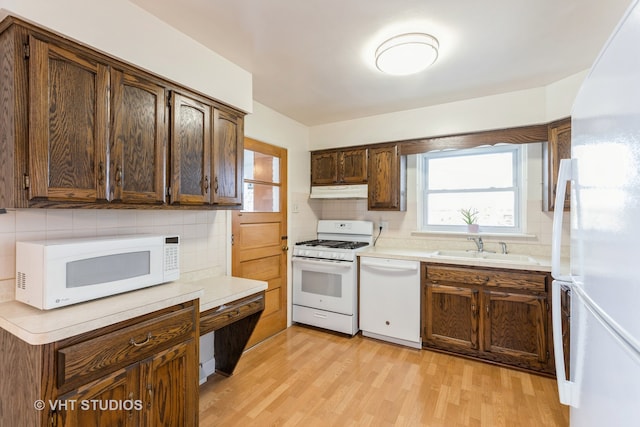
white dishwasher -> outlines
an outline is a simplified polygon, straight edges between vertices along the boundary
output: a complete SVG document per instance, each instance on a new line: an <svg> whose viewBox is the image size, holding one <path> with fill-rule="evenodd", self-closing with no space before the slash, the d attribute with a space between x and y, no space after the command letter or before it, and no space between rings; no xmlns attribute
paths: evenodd
<svg viewBox="0 0 640 427"><path fill-rule="evenodd" d="M420 323L420 262L416 261L361 256L360 261L360 326L363 336L379 339L415 348L421 348Z"/></svg>

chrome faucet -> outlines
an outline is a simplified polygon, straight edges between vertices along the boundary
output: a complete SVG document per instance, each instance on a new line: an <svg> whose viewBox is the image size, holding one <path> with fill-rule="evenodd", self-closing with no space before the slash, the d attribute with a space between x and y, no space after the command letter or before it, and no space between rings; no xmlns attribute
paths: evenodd
<svg viewBox="0 0 640 427"><path fill-rule="evenodd" d="M484 244L481 237L470 237L466 238L469 240L473 240L477 247L477 251L479 252L483 252L484 248Z"/></svg>

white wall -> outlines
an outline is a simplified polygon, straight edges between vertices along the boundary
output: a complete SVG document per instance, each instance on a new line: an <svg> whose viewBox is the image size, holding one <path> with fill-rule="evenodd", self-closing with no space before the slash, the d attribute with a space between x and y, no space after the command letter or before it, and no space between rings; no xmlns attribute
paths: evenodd
<svg viewBox="0 0 640 427"><path fill-rule="evenodd" d="M345 146L430 137L505 128L544 123L570 115L572 103L586 72L582 72L545 87L513 92L443 104L316 126L310 128L310 150Z"/></svg>
<svg viewBox="0 0 640 427"><path fill-rule="evenodd" d="M185 85L246 112L250 112L252 108L252 75L248 72L188 37L127 0L0 0L0 19L10 14L43 26L123 60Z"/></svg>

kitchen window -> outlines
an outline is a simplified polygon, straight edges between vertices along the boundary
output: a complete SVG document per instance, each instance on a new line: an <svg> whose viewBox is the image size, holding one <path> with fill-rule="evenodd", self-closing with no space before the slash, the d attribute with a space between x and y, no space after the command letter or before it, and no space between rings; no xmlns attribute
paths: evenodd
<svg viewBox="0 0 640 427"><path fill-rule="evenodd" d="M522 233L523 215L524 174L526 167L526 151L521 144L513 145L501 145L471 149L431 152L422 154L419 159L420 176L422 183L419 199L421 204L420 226L423 231L466 232L467 227L460 210L467 209L477 212L477 221L481 232L508 233Z"/></svg>

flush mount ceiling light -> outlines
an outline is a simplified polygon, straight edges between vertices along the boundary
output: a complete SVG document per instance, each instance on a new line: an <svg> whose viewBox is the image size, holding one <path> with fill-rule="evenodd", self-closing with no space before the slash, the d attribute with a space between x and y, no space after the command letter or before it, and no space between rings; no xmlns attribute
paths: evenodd
<svg viewBox="0 0 640 427"><path fill-rule="evenodd" d="M435 62L438 55L439 44L437 39L429 34L421 33L406 33L391 38L387 40L378 47L375 53L375 57L376 67L382 72L394 75L406 75L416 73L425 69Z"/></svg>

